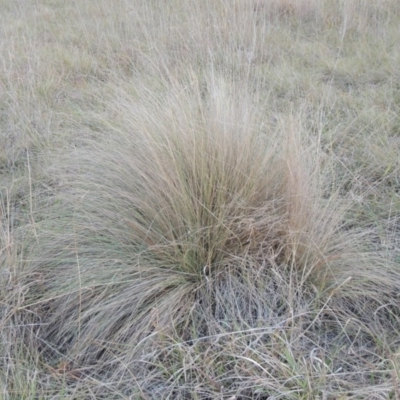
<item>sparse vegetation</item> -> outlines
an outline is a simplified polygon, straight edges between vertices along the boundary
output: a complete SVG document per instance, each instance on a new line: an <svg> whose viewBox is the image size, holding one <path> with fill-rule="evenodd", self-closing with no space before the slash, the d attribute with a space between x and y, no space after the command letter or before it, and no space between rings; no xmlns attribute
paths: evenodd
<svg viewBox="0 0 400 400"><path fill-rule="evenodd" d="M180 1L76 1L40 0L28 2L0 0L0 278L0 399L13 399L400 399L400 156L400 108L399 63L400 5L396 0L335 2L291 0Z"/></svg>

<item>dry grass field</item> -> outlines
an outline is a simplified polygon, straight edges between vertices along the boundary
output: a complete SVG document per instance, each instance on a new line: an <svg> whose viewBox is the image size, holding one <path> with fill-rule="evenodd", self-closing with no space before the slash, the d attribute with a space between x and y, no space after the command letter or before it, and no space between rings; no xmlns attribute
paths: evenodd
<svg viewBox="0 0 400 400"><path fill-rule="evenodd" d="M270 399L400 399L400 4L398 0L166 0L31 0L0 0L0 400L97 399L265 400Z"/></svg>

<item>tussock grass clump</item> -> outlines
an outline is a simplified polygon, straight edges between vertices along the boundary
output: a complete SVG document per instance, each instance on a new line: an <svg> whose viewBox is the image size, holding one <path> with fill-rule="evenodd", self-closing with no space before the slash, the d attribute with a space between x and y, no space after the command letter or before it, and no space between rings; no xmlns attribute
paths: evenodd
<svg viewBox="0 0 400 400"><path fill-rule="evenodd" d="M0 399L7 399L306 399L395 399L399 392L399 319L400 213L399 70L400 1L341 1L293 0L119 1L97 0L16 2L0 0L0 205Z"/></svg>
<svg viewBox="0 0 400 400"><path fill-rule="evenodd" d="M354 346L369 359L376 358L374 340L395 340L382 334L381 328L389 319L394 328L398 326L398 308L390 299L400 282L399 273L376 256L368 255L362 248L362 236L351 232L343 219L345 208L334 195L324 199L324 182L317 149L311 137L300 137L301 128L293 121L272 132L265 123L261 107L244 91L214 78L205 86L212 89L204 92L194 78L190 86L177 85L157 98L142 96L140 102L135 102L122 92L111 104L116 117L109 133L99 135L65 157L50 174L63 182L43 220L38 222L40 250L32 263L33 270L44 284L29 293L42 326L36 333L45 362L67 362L69 377L89 385L92 380L114 382L107 390L134 396L185 398L211 398L222 393L249 398L283 394L289 398L300 390L309 397L318 394L307 382L316 382L318 388L349 389L355 380L362 384L382 385L387 379L387 371L356 372L360 366L349 359ZM335 374L348 370L340 379Z"/></svg>

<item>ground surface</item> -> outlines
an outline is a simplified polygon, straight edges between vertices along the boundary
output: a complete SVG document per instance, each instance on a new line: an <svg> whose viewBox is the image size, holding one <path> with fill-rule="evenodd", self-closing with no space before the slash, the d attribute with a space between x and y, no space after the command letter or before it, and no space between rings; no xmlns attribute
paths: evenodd
<svg viewBox="0 0 400 400"><path fill-rule="evenodd" d="M0 0L0 399L400 399L400 299L400 4L395 0L351 0L343 2L292 0L116 1Z"/></svg>

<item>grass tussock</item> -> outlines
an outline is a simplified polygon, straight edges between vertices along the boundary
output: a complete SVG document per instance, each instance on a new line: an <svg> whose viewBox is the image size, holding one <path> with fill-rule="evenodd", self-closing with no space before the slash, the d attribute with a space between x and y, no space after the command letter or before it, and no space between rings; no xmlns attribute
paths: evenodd
<svg viewBox="0 0 400 400"><path fill-rule="evenodd" d="M309 138L302 139L296 131L296 118L272 132L253 109L242 88L226 92L226 84L213 78L211 86L214 92L203 96L196 81L189 87L176 87L172 93L135 104L122 91L112 105L124 116L122 122L107 135L86 141L84 146L59 162L52 174L58 174L66 186L52 202L52 213L41 224L40 250L31 267L44 283L29 293L36 301L43 326L36 332L43 352L49 359L66 359L72 370L89 379L110 375L110 379L135 377L137 387L154 399L166 390L172 397L185 398L202 389L211 398L223 386L231 393L253 396L262 371L261 393L288 393L300 383L285 384L296 375L292 369L308 368L298 361L306 355L322 352L330 361L320 362L325 372L310 372L306 380L336 381L335 372L344 368L343 348L368 341L381 334L379 321L389 318L397 329L398 307L390 300L399 284L400 275L393 267L363 250L363 235L352 231L345 221L346 205L334 195L324 199L323 169L316 150ZM181 364L186 357L197 360L193 378L198 384L184 378L189 371ZM204 372L203 362L212 371L220 367L225 384L214 384L215 372ZM128 396L134 394L122 380L116 387ZM270 358L281 346L283 351L277 366ZM330 359L333 348L341 355ZM376 371L378 382L382 382L381 371Z"/></svg>
<svg viewBox="0 0 400 400"><path fill-rule="evenodd" d="M252 1L156 2L76 2L41 1L27 4L0 1L5 13L0 16L0 55L0 177L0 399L13 399L310 399L396 399L399 395L400 266L399 249L399 150L398 42L400 10L396 1L373 3L361 0L338 3L295 0Z"/></svg>

